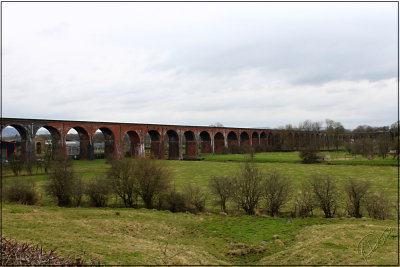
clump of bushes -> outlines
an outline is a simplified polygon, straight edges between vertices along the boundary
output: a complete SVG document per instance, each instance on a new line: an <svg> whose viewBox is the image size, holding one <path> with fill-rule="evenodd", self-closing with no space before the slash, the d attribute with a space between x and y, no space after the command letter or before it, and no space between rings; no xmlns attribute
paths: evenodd
<svg viewBox="0 0 400 267"><path fill-rule="evenodd" d="M187 208L184 194L180 192L179 192L174 188L160 195L158 209L163 210L169 210L172 212L183 212L187 211Z"/></svg>
<svg viewBox="0 0 400 267"><path fill-rule="evenodd" d="M26 182L22 181L19 179L14 179L12 183L8 185L4 188L4 196L6 201L18 203L28 205L33 205L37 204L41 200L40 199L35 189L35 184L31 182Z"/></svg>
<svg viewBox="0 0 400 267"><path fill-rule="evenodd" d="M158 209L163 210L169 210L172 212L184 212L188 211L193 213L202 212L205 210L206 195L201 191L200 187L192 184L185 185L184 193L177 191L175 187L169 189L160 195L158 199L159 200L158 205Z"/></svg>
<svg viewBox="0 0 400 267"><path fill-rule="evenodd" d="M137 198L140 197L144 203L145 207L151 209L161 194L169 189L171 181L171 174L170 170L162 165L159 161L151 159L144 158L133 160L128 159L120 160L115 160L111 161L111 167L107 176L111 184L113 191L123 200L125 207L137 207Z"/></svg>

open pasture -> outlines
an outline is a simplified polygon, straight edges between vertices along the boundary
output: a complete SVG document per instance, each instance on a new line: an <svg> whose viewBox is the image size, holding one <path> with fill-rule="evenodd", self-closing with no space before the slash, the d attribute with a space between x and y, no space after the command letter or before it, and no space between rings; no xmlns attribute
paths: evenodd
<svg viewBox="0 0 400 267"><path fill-rule="evenodd" d="M62 208L54 206L54 202L45 195L43 189L46 179L45 174L29 175L24 174L18 178L28 181L35 181L42 198L41 206L28 206L4 203L2 212L3 218L3 235L22 241L27 241L42 245L45 249L55 249L63 256L84 254L86 258L97 258L104 264L293 264L397 264L397 225L394 219L382 221L366 218L360 219L341 217L330 219L322 218L321 213L316 212L314 217L305 219L284 217L278 218L259 216L238 215L233 204L229 206L231 214L227 216L218 214L219 209L213 205L213 196L208 193L206 208L208 212L200 214L173 213L165 211L119 208ZM315 175L330 175L338 179L339 187L343 186L346 179L352 177L370 181L372 191L385 192L395 204L397 200L397 167L384 165L373 166L361 165L299 164L294 153L271 153L270 157L275 157L275 162L258 161L257 165L264 172L275 169L290 179L295 191L303 180ZM209 192L208 185L211 175L234 175L242 163L238 161L245 155L217 155L233 157L237 160L169 161L161 162L173 170L174 184L178 190L183 190L186 184L193 183L199 185L205 192ZM74 161L74 171L86 180L96 176L106 175L110 165L103 160L93 161ZM366 236L377 237L385 235L385 242L367 256L359 251L359 242ZM9 170L3 169L3 181L5 186L15 178ZM289 212L293 205L289 202L284 208L284 216ZM257 153L255 159L270 156ZM279 235L279 241L274 240L273 235ZM112 206L118 203L112 197Z"/></svg>

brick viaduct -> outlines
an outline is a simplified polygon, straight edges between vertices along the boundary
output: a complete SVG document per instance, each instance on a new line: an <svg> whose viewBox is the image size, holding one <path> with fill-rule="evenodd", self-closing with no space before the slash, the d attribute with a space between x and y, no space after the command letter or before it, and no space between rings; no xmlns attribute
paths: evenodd
<svg viewBox="0 0 400 267"><path fill-rule="evenodd" d="M163 125L147 124L125 123L78 121L72 121L37 119L5 118L1 118L1 131L8 126L14 127L19 133L21 137L21 152L23 157L35 157L35 152L34 142L37 131L42 127L48 130L61 148L62 152L66 153L66 140L67 134L71 129L75 129L78 133L80 138L80 159L94 159L94 150L93 141L95 132L99 130L103 133L105 146L104 152L105 157L111 154L118 158L124 158L123 138L126 133L129 136L130 142L131 157L145 157L145 135L149 134L151 141L151 153L155 158L164 159L165 157L164 145L165 136L168 136L168 159L183 159L183 144L185 147L185 155L196 156L199 154L199 149L203 154L221 153L225 147L230 148L233 146L255 146L259 145L267 147L272 147L274 143L283 141L274 137L284 134L290 134L293 143L298 143L295 132L290 132L283 130L276 130L249 128L210 127L194 126ZM314 140L321 140L322 145L327 138L326 133L319 133L314 135Z"/></svg>

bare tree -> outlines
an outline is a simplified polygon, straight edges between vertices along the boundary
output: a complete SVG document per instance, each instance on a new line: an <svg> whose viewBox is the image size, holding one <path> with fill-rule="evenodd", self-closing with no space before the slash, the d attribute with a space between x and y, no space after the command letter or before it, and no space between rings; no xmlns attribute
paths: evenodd
<svg viewBox="0 0 400 267"><path fill-rule="evenodd" d="M184 194L188 209L192 212L196 213L197 212L201 212L205 210L206 195L202 191L200 187L191 183L187 185L186 184Z"/></svg>
<svg viewBox="0 0 400 267"><path fill-rule="evenodd" d="M344 186L344 190L346 195L347 195L346 209L347 209L349 215L357 218L361 218L362 217L361 210L361 204L367 193L369 187L369 183L370 182L357 180L353 178L349 178L351 179L348 179Z"/></svg>
<svg viewBox="0 0 400 267"><path fill-rule="evenodd" d="M337 207L337 191L336 182L331 176L328 175L324 176L314 176L311 181L312 186L315 198L320 207L324 213L326 218L331 218L335 214Z"/></svg>
<svg viewBox="0 0 400 267"><path fill-rule="evenodd" d="M261 172L255 164L256 163L246 161L243 165L239 171L238 175L234 178L234 197L239 207L243 208L246 213L250 215L255 214L255 209L258 204L263 193L263 189L262 186L264 181L264 177Z"/></svg>
<svg viewBox="0 0 400 267"><path fill-rule="evenodd" d="M136 207L137 195L135 191L135 179L133 175L133 161L127 159L124 160L113 160L109 163L111 163L111 167L107 175L112 187L115 194L123 200L125 207Z"/></svg>
<svg viewBox="0 0 400 267"><path fill-rule="evenodd" d="M294 200L294 208L293 215L296 217L306 217L311 215L316 205L316 203L313 194L313 189L309 181L303 181L300 187L300 191L297 194Z"/></svg>
<svg viewBox="0 0 400 267"><path fill-rule="evenodd" d="M162 165L159 161L150 159L142 158L144 159L138 159L134 161L133 170L133 174L135 178L135 190L137 194L141 197L144 203L146 208L153 208L153 203L154 199L158 197L163 191L167 190L170 186L172 173L169 169Z"/></svg>
<svg viewBox="0 0 400 267"><path fill-rule="evenodd" d="M376 194L371 194L367 196L365 201L366 203L366 208L368 213L371 218L384 220L391 216L390 212L392 207L389 198L383 193L378 193L380 194L374 193Z"/></svg>
<svg viewBox="0 0 400 267"><path fill-rule="evenodd" d="M210 181L209 186L211 192L219 197L219 203L222 211L226 213L227 211L226 207L226 203L228 199L232 197L233 191L233 180L231 177L225 176L212 176Z"/></svg>
<svg viewBox="0 0 400 267"><path fill-rule="evenodd" d="M265 182L264 193L266 204L267 211L269 215L274 216L279 216L279 211L284 204L288 201L291 189L291 184L288 178L283 176L275 170L266 176Z"/></svg>
<svg viewBox="0 0 400 267"><path fill-rule="evenodd" d="M83 193L82 180L76 176L73 170L71 161L60 158L52 162L51 167L51 172L49 176L49 180L45 187L47 194L55 198L58 202L58 206L79 206Z"/></svg>

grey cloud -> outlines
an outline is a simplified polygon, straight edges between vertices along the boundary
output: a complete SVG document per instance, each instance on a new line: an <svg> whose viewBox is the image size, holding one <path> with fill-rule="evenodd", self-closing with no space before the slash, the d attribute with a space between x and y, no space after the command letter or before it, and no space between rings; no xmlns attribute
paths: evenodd
<svg viewBox="0 0 400 267"><path fill-rule="evenodd" d="M110 4L108 9L94 3L77 11L67 4L58 10L48 8L34 15L26 8L22 18L17 10L5 17L3 49L11 52L4 55L3 92L5 116L44 117L57 119L100 120L174 124L205 125L218 121L230 126L276 126L308 119L322 120L328 117L348 124L376 122L391 120L397 84L392 78L397 76L397 41L396 37L397 13L374 8L378 3L358 4L338 3L335 9L333 5L287 4L287 9L277 8L280 3L234 3L196 4L195 10L184 4L144 4L129 3L123 9ZM18 23L25 17L32 23ZM103 21L104 14L110 14L107 21ZM18 109L11 103L18 103ZM29 20L32 16L38 19Z"/></svg>

